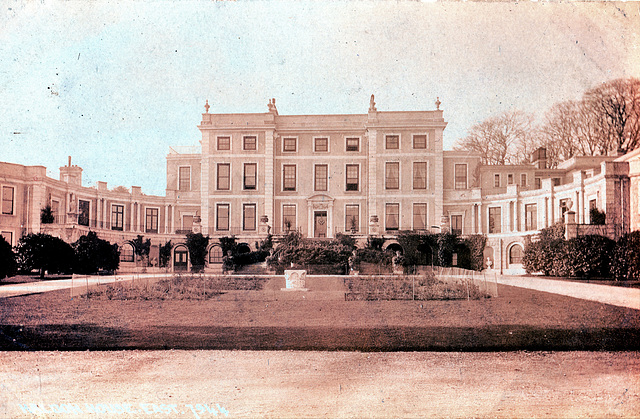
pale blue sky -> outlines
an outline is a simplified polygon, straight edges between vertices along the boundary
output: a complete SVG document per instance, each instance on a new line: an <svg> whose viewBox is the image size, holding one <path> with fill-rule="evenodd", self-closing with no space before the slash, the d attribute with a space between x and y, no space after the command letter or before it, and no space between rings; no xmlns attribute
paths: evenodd
<svg viewBox="0 0 640 419"><path fill-rule="evenodd" d="M213 112L265 112L270 97L275 97L280 114L367 113L370 94L375 93L378 110L431 110L438 95L449 127L445 130L445 148L449 149L475 123L507 109L520 109L542 115L554 102L579 98L586 89L616 77L640 76L640 20L638 3L512 3L328 2L38 2L0 1L0 161L47 166L51 176L58 178L58 167L66 164L68 155L84 169L84 184L90 186L103 179L110 187L140 185L144 193L165 195L165 157L170 145L197 145L201 135L197 126L207 98Z"/></svg>

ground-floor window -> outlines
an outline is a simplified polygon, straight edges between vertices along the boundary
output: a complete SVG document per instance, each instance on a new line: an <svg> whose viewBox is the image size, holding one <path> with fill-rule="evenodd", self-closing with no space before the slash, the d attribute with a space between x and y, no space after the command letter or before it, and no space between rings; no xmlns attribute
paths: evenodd
<svg viewBox="0 0 640 419"><path fill-rule="evenodd" d="M359 205L346 205L345 210L346 217L345 220L345 230L356 232L360 231L359 230Z"/></svg>
<svg viewBox="0 0 640 419"><path fill-rule="evenodd" d="M288 233L288 232L296 229L296 206L294 205L287 204L282 206L282 228L283 232Z"/></svg>
<svg viewBox="0 0 640 419"><path fill-rule="evenodd" d="M414 230L425 230L427 226L427 203L413 203L413 226Z"/></svg>
<svg viewBox="0 0 640 419"><path fill-rule="evenodd" d="M399 203L387 203L386 206L385 229L388 230L399 230Z"/></svg>

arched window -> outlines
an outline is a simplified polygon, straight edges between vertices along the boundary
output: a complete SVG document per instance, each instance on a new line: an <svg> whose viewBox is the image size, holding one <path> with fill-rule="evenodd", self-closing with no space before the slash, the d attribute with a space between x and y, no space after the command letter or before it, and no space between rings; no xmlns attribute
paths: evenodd
<svg viewBox="0 0 640 419"><path fill-rule="evenodd" d="M223 263L223 252L221 247L219 246L212 246L209 252L209 264L218 264Z"/></svg>
<svg viewBox="0 0 640 419"><path fill-rule="evenodd" d="M510 248L509 255L509 263L512 264L521 264L522 262L523 249L522 248L519 244L515 244Z"/></svg>
<svg viewBox="0 0 640 419"><path fill-rule="evenodd" d="M124 243L120 248L120 261L123 262L134 262L134 249L131 243Z"/></svg>

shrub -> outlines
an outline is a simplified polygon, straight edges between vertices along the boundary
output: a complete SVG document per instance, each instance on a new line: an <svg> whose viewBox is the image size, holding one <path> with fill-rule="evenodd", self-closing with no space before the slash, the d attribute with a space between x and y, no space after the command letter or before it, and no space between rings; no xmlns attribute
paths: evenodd
<svg viewBox="0 0 640 419"><path fill-rule="evenodd" d="M562 224L557 224L548 228L542 229L537 242L526 241L523 259L523 263L527 273L541 272L548 276L577 277L583 278L602 277L608 277L612 274L610 256L615 255L616 243L612 240L606 237L594 235L581 236L568 240L564 240L564 228ZM626 255L625 251L620 250L621 258ZM621 272L625 269L621 267Z"/></svg>
<svg viewBox="0 0 640 419"><path fill-rule="evenodd" d="M204 268L207 252L207 248L209 241L209 236L203 236L202 233L188 233L186 239L186 245L188 249L193 272L201 272Z"/></svg>
<svg viewBox="0 0 640 419"><path fill-rule="evenodd" d="M255 243L258 250L245 253L239 252L235 237L222 237L219 239L221 248L224 255L223 260L223 271L235 271L241 267L246 265L264 262L270 254L273 246L273 242L272 235L269 234L263 241Z"/></svg>
<svg viewBox="0 0 640 419"><path fill-rule="evenodd" d="M45 207L41 209L41 213L40 217L42 225L43 224L50 224L54 223L55 219L52 209L50 205L46 205Z"/></svg>
<svg viewBox="0 0 640 419"><path fill-rule="evenodd" d="M17 248L18 262L21 270L28 272L35 269L40 270L40 278L44 278L46 270L50 273L71 273L73 270L75 255L72 247L61 239L47 234L41 233L36 234L32 233L21 238Z"/></svg>
<svg viewBox="0 0 640 419"><path fill-rule="evenodd" d="M606 213L603 211L598 210L598 208L594 207L592 208L591 208L589 212L590 218L590 224L595 225L605 225L606 221Z"/></svg>
<svg viewBox="0 0 640 419"><path fill-rule="evenodd" d="M16 272L17 266L16 261L16 257L11 245L5 240L3 236L0 236L0 279L7 277L13 276Z"/></svg>
<svg viewBox="0 0 640 419"><path fill-rule="evenodd" d="M163 245L159 247L159 266L161 267L165 267L169 266L171 258L171 251L173 247L173 245L170 240Z"/></svg>
<svg viewBox="0 0 640 419"><path fill-rule="evenodd" d="M78 273L85 274L95 273L101 270L114 271L118 269L119 265L119 253L118 246L107 241L98 238L95 232L91 231L86 235L81 236L73 245L76 254L74 271Z"/></svg>
<svg viewBox="0 0 640 419"><path fill-rule="evenodd" d="M615 245L614 241L606 237L595 235L588 235L574 238L566 242L566 254L565 259L568 263L571 276L591 278L594 277L608 277L610 274L610 259Z"/></svg>
<svg viewBox="0 0 640 419"><path fill-rule="evenodd" d="M640 280L640 231L635 231L624 235L619 239L614 248L611 263L611 272L613 277L617 280Z"/></svg>
<svg viewBox="0 0 640 419"><path fill-rule="evenodd" d="M534 242L527 240L524 251L523 258L523 266L528 273L541 272L548 276L551 275L557 275L557 272L567 273L567 269L564 263L566 259L566 250L564 244L564 225L561 223L557 223L541 230L538 236L538 241Z"/></svg>
<svg viewBox="0 0 640 419"><path fill-rule="evenodd" d="M392 256L391 252L386 252L381 249L363 248L365 249L356 249L355 257L353 261L355 266L359 266L359 264L363 262L366 263L378 264L386 266L390 266L392 262Z"/></svg>
<svg viewBox="0 0 640 419"><path fill-rule="evenodd" d="M398 236L398 241L404 250L404 265L406 269L418 265L427 265L431 264L445 267L452 266L454 252L457 256L457 261L456 266L467 269L482 270L483 266L483 253L486 242L486 236L482 235L477 235L471 236L465 239L461 239L458 235L447 233L434 234L410 232L401 232Z"/></svg>
<svg viewBox="0 0 640 419"><path fill-rule="evenodd" d="M400 232L397 238L398 242L404 251L404 266L406 267L418 265L428 265L435 261L432 249L437 252L437 240L435 236L427 233L409 232Z"/></svg>
<svg viewBox="0 0 640 419"><path fill-rule="evenodd" d="M463 242L468 249L468 260L460 264L463 265L468 266L468 269L479 271L483 270L484 266L484 250L487 240L487 236L480 234L475 234L464 239ZM459 255L458 259L460 260L463 258Z"/></svg>
<svg viewBox="0 0 640 419"><path fill-rule="evenodd" d="M346 273L349 259L354 249L341 238L325 241L320 241L303 239L300 233L294 232L287 235L267 260L269 266L275 268L277 272L281 272L291 266L299 266L314 270L314 272L342 274ZM329 266L326 268L317 268L321 265Z"/></svg>
<svg viewBox="0 0 640 419"><path fill-rule="evenodd" d="M367 238L367 242L364 249L381 250L385 240L383 237L370 236Z"/></svg>
<svg viewBox="0 0 640 419"><path fill-rule="evenodd" d="M137 257L137 260L143 261L143 263L148 264L148 258L150 251L151 244L151 240L149 239L144 240L144 237L141 235L137 235L136 239L132 240L131 242L134 248L134 252Z"/></svg>

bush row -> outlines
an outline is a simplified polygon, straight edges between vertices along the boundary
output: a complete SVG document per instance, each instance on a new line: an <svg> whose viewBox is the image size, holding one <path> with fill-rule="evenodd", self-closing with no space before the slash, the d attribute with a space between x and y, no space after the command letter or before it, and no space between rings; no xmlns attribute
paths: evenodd
<svg viewBox="0 0 640 419"><path fill-rule="evenodd" d="M581 236L568 240L564 240L564 228L562 224L558 224L541 230L538 241L526 243L523 258L524 269L529 273L540 272L549 276L589 278L612 278L618 280L640 279L640 230L622 236L617 242L606 237L594 235Z"/></svg>
<svg viewBox="0 0 640 419"><path fill-rule="evenodd" d="M11 247L4 239L0 240L0 279L14 275L17 271L28 272L39 270L41 278L44 278L45 272L54 273L78 273L85 274L97 272L101 270L114 271L119 267L119 253L118 246L98 238L95 232L90 232L86 235L82 235L75 243L70 245L61 239L47 234L39 233L26 235L20 239L15 254Z"/></svg>

